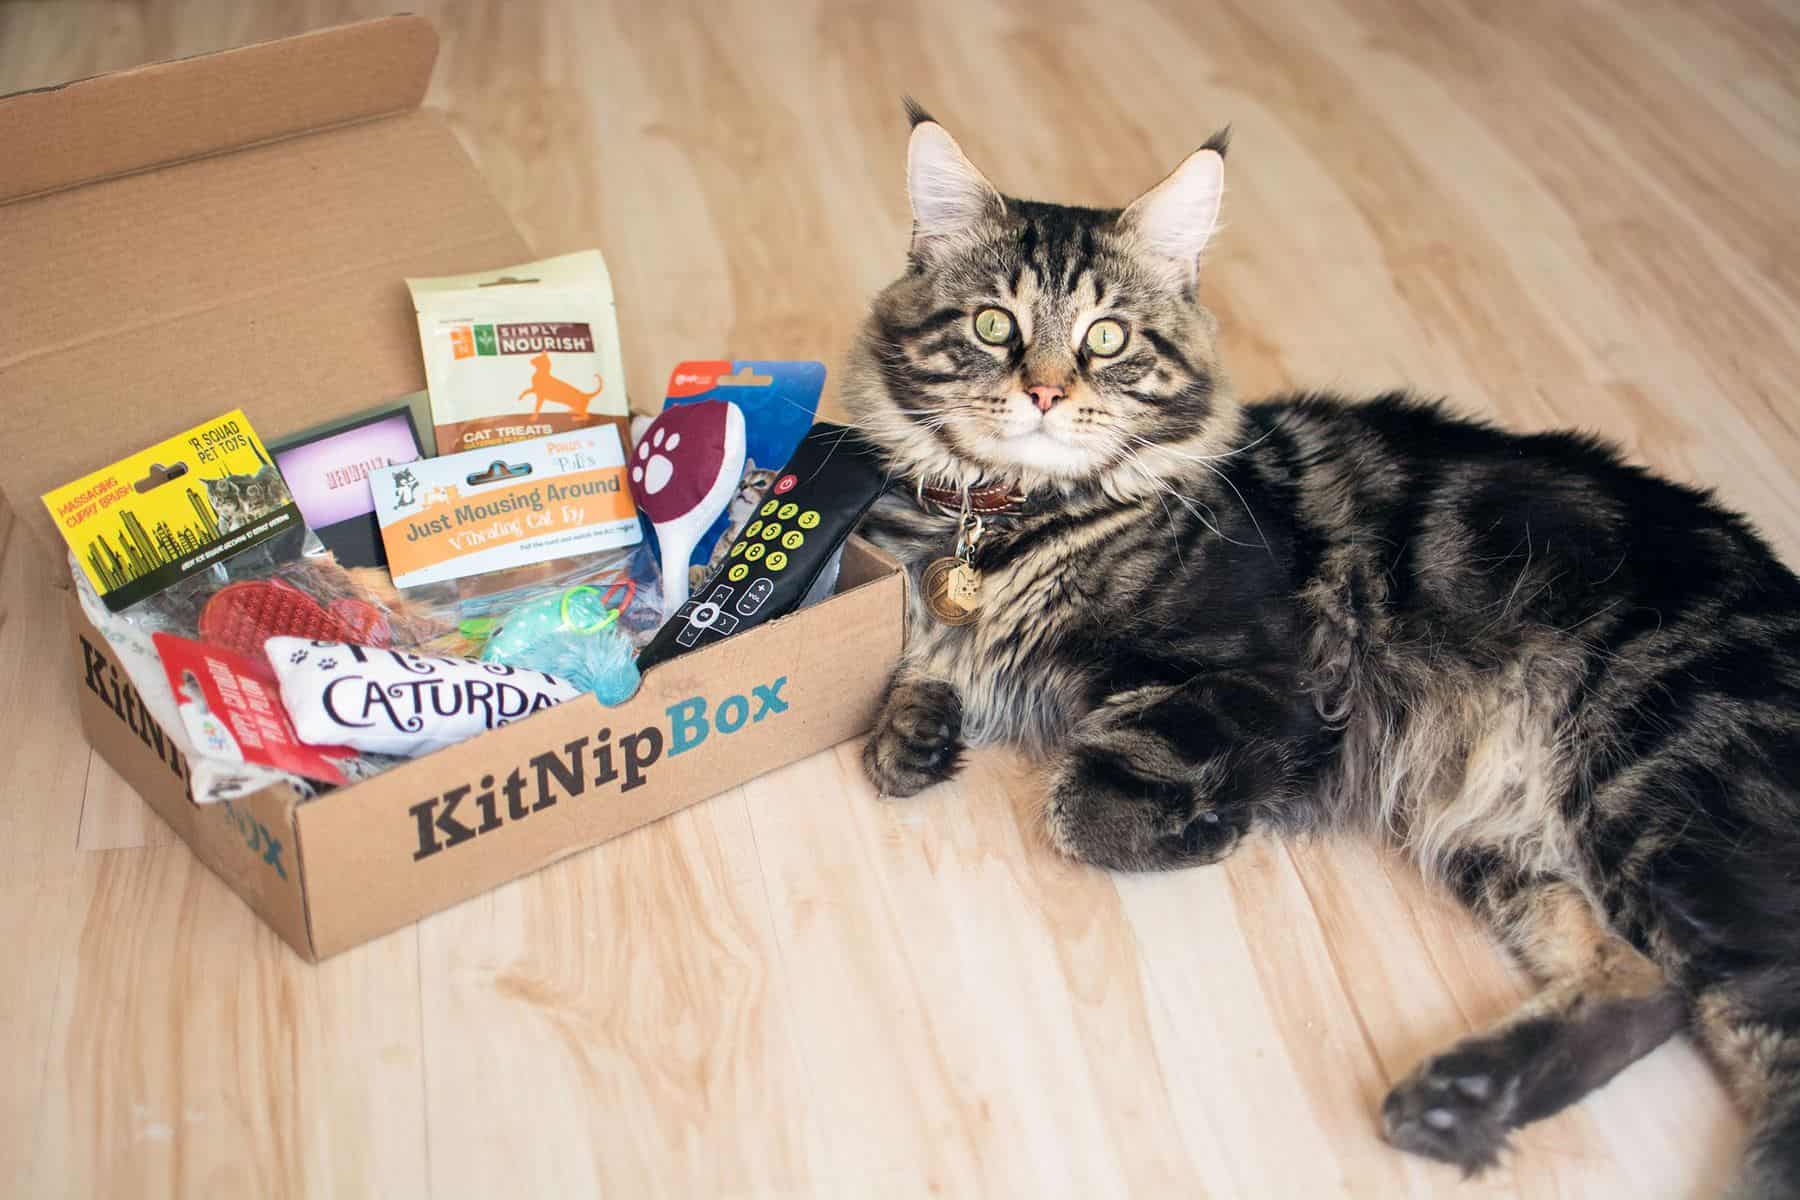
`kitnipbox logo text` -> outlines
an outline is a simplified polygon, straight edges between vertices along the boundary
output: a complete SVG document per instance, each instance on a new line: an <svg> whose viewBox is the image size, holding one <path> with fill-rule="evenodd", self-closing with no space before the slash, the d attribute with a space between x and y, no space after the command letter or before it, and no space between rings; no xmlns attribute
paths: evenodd
<svg viewBox="0 0 1800 1200"><path fill-rule="evenodd" d="M643 786L657 762L689 752L715 736L729 737L746 727L787 712L790 704L781 692L789 680L783 676L766 685L755 685L748 695L732 694L712 705L705 697L692 697L666 708L666 720L618 735L609 727L534 756L500 777L490 772L409 807L417 840L413 860L423 860L524 819L563 800L583 798L589 791L617 783L620 794Z"/></svg>

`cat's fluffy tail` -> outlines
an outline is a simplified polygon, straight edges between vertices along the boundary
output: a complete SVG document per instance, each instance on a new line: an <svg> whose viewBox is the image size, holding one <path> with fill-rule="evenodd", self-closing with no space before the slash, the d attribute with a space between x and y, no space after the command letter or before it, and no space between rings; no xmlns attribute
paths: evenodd
<svg viewBox="0 0 1800 1200"><path fill-rule="evenodd" d="M1751 1131L1739 1172L1727 1194L1728 1200L1800 1200L1800 1031L1774 1036L1766 1052L1772 1068L1751 1117Z"/></svg>

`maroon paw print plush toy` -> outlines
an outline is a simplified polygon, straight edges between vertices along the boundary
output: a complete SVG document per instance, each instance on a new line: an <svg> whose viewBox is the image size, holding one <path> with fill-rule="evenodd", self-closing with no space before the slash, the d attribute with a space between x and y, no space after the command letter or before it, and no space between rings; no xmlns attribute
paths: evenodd
<svg viewBox="0 0 1800 1200"><path fill-rule="evenodd" d="M669 406L645 429L631 457L630 486L639 509L652 523L659 550L665 620L688 600L688 574L691 557L701 537L729 505L744 471L746 452L745 423L740 408L724 400Z"/></svg>

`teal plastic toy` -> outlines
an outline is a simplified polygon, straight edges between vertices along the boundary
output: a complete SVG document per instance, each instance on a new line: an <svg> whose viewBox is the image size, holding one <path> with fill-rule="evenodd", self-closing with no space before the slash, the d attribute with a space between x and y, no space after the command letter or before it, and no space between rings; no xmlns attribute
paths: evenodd
<svg viewBox="0 0 1800 1200"><path fill-rule="evenodd" d="M542 596L515 607L495 624L466 622L462 630L470 636L490 635L480 657L484 661L541 671L595 694L603 704L618 704L635 693L641 676L635 664L635 649L617 624L621 612L631 603L636 584L621 579L605 589L584 585Z"/></svg>

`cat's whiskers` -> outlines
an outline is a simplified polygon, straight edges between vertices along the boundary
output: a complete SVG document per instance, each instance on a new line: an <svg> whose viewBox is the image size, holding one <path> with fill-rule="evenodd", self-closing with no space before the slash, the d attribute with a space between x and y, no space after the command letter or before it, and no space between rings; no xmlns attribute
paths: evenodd
<svg viewBox="0 0 1800 1200"><path fill-rule="evenodd" d="M1166 500L1161 494L1157 494L1157 499L1165 514L1168 524L1172 548L1174 549L1178 562L1185 571L1186 565L1175 526L1175 520L1171 511L1168 507Z"/></svg>
<svg viewBox="0 0 1800 1200"><path fill-rule="evenodd" d="M1194 505L1198 504L1205 509L1209 520L1203 517L1209 529L1220 536L1224 536L1217 524L1217 514L1209 505L1195 497L1186 496L1176 490L1164 474L1156 470L1145 456L1132 448L1129 438L1113 442L1112 453L1119 466L1126 468L1140 480L1149 485L1158 494L1164 494L1172 496L1198 518Z"/></svg>
<svg viewBox="0 0 1800 1200"><path fill-rule="evenodd" d="M1166 444L1154 443L1140 437L1134 439L1140 444L1153 447L1161 452L1186 461L1198 463L1214 462L1230 458L1254 448L1273 434L1276 430L1272 427L1261 436L1231 450L1213 454L1194 455L1184 453Z"/></svg>
<svg viewBox="0 0 1800 1200"><path fill-rule="evenodd" d="M1211 532L1222 540L1244 548L1253 548L1223 533L1217 521L1217 514L1209 505L1195 497L1189 497L1177 491L1148 467L1136 453L1127 448L1121 447L1121 451L1125 456L1125 464L1135 471L1155 489L1153 493L1161 503L1164 495L1172 497L1185 508ZM1165 512L1169 511L1164 503ZM1198 509L1205 509L1204 514Z"/></svg>
<svg viewBox="0 0 1800 1200"><path fill-rule="evenodd" d="M1273 551L1253 511L1241 491L1225 472L1213 465L1209 459L1223 458L1228 455L1208 456L1189 456L1180 454L1167 447L1150 441L1138 435L1131 435L1132 442L1151 449L1193 462L1214 474L1237 496L1266 551L1273 555ZM1251 447L1252 443L1230 453L1239 453Z"/></svg>

